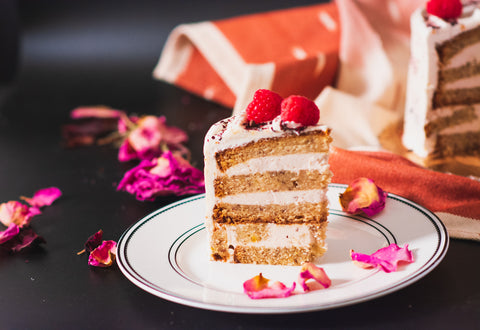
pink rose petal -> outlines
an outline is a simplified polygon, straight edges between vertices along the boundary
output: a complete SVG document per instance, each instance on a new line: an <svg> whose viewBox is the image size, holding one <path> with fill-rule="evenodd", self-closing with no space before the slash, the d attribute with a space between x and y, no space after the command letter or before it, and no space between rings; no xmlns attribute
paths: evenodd
<svg viewBox="0 0 480 330"><path fill-rule="evenodd" d="M400 262L412 263L414 260L412 252L408 248L408 243L402 248L393 243L386 247L382 248L370 255L365 254L357 253L352 250L350 252L351 258L357 266L364 268L373 268L377 267L388 273L397 271L397 267Z"/></svg>
<svg viewBox="0 0 480 330"><path fill-rule="evenodd" d="M92 252L95 249L100 245L101 245L103 236L103 232L100 228L100 230L88 238L85 244L85 251L88 253Z"/></svg>
<svg viewBox="0 0 480 330"><path fill-rule="evenodd" d="M112 265L115 260L116 256L116 250L117 242L110 240L104 241L96 248L90 253L88 263L89 265L99 267L108 267Z"/></svg>
<svg viewBox="0 0 480 330"><path fill-rule="evenodd" d="M363 211L367 216L372 216L378 213L384 209L387 194L379 187L375 185L374 181L370 179L361 177L355 180L348 186L344 193L340 194L340 203L344 211L350 214L356 214Z"/></svg>
<svg viewBox="0 0 480 330"><path fill-rule="evenodd" d="M78 107L71 111L70 115L72 119L89 118L119 118L126 114L123 111L114 109L104 106L81 106L83 107Z"/></svg>
<svg viewBox="0 0 480 330"><path fill-rule="evenodd" d="M61 190L56 187L51 187L43 189L37 191L32 198L24 197L20 197L32 206L38 208L46 206L50 206L55 200L59 198L62 194Z"/></svg>
<svg viewBox="0 0 480 330"><path fill-rule="evenodd" d="M37 208L31 208L17 201L11 201L4 203L0 204L0 220L4 225L8 227L12 223L13 223L20 227L26 226L29 224L32 217L40 213L40 210Z"/></svg>
<svg viewBox="0 0 480 330"><path fill-rule="evenodd" d="M308 262L303 264L301 270L299 274L298 281L302 287L304 291L310 291L311 289L307 283L307 280L312 279L322 286L318 289L326 288L330 287L331 283L330 279L325 272L323 268L319 267L312 263Z"/></svg>
<svg viewBox="0 0 480 330"><path fill-rule="evenodd" d="M13 223L11 223L7 229L3 231L0 232L0 245L10 240L17 235L20 231L20 227Z"/></svg>
<svg viewBox="0 0 480 330"><path fill-rule="evenodd" d="M244 282L243 286L244 288L244 292L252 299L277 298L284 298L290 296L295 288L296 284L294 282L291 287L287 287L282 283L278 281L272 281L267 279L262 276L262 272L260 274Z"/></svg>
<svg viewBox="0 0 480 330"><path fill-rule="evenodd" d="M45 243L45 241L42 236L37 235L31 227L27 227L25 228L21 228L21 229L19 233L15 238L11 240L7 243L15 242L16 243L10 245L10 248L12 252L17 252L36 243Z"/></svg>
<svg viewBox="0 0 480 330"><path fill-rule="evenodd" d="M151 116L144 116L140 118L132 117L130 122L135 127L130 130L126 123L119 121L119 132L124 132L129 135L123 142L120 148L118 157L119 161L128 161L134 159L149 159L158 157L162 154L164 145L171 150L184 150L185 148L182 143L188 141L188 135L182 130L176 127L166 125L166 118L163 116L159 117Z"/></svg>
<svg viewBox="0 0 480 330"><path fill-rule="evenodd" d="M25 227L21 228L14 224L13 224L6 230L10 232L8 233L9 239L3 241L0 245L1 248L12 252L17 252L36 243L44 243L45 241L42 237L36 234L31 227Z"/></svg>

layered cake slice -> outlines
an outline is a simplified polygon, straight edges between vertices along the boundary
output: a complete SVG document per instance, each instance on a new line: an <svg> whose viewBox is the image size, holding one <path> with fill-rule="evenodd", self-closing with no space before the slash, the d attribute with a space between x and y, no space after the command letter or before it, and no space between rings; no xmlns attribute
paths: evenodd
<svg viewBox="0 0 480 330"><path fill-rule="evenodd" d="M330 128L318 124L319 110L313 102L301 96L291 96L283 100L276 94L267 90L258 90L246 111L214 124L206 135L204 148L206 195L206 222L212 259L228 262L291 265L297 265L314 260L325 252L325 234L327 225L328 205L326 193L331 176L328 162L330 141Z"/></svg>
<svg viewBox="0 0 480 330"><path fill-rule="evenodd" d="M426 8L419 8L411 17L411 58L408 76L406 106L404 124L403 142L406 147L422 157L441 158L456 156L480 156L480 1L469 1L462 4L459 0L451 0L446 5L434 0L430 0Z"/></svg>

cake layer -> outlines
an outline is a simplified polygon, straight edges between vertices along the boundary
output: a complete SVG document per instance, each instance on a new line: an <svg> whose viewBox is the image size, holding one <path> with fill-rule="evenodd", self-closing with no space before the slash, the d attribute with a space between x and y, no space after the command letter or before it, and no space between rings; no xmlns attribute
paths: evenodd
<svg viewBox="0 0 480 330"><path fill-rule="evenodd" d="M296 191L316 189L323 189L327 187L330 177L330 173L321 172L317 170L301 170L297 172L285 171L254 173L247 175L225 176L221 176L214 179L214 193L215 197L220 197L244 193L263 191Z"/></svg>
<svg viewBox="0 0 480 330"><path fill-rule="evenodd" d="M477 87L461 89L451 89L444 91L437 90L434 94L433 103L433 108L465 104L469 104L480 103L480 86Z"/></svg>
<svg viewBox="0 0 480 330"><path fill-rule="evenodd" d="M326 222L319 225L288 225L266 224L239 224L235 225L231 224L215 225L211 247L212 251L212 256L215 260L230 261L238 263L256 263L290 265L299 265L307 261L312 261L323 254L326 250L325 239L327 224Z"/></svg>
<svg viewBox="0 0 480 330"><path fill-rule="evenodd" d="M240 246L235 249L233 258L235 263L269 264L299 266L306 262L313 262L315 259L324 254L325 250L326 249L318 248L318 252L316 252L310 248L305 248L293 247L287 248L285 247L269 248L246 246Z"/></svg>
<svg viewBox="0 0 480 330"><path fill-rule="evenodd" d="M250 142L244 145L239 146L235 148L228 148L218 151L215 155L217 166L220 171L225 172L228 168L255 158L280 155L322 152L327 152L329 148L330 139L329 135L329 131L319 131L312 131L303 133L299 135L294 133L290 135L279 137L265 138Z"/></svg>
<svg viewBox="0 0 480 330"><path fill-rule="evenodd" d="M327 221L328 211L328 201L324 201L319 203L294 203L281 205L277 204L253 205L231 204L221 203L214 205L212 220L217 223L277 223L281 224L302 223L321 223Z"/></svg>

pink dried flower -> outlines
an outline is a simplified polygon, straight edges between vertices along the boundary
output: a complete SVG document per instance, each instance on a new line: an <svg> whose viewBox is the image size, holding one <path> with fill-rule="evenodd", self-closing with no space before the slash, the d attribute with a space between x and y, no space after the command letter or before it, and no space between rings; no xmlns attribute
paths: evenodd
<svg viewBox="0 0 480 330"><path fill-rule="evenodd" d="M106 106L82 106L76 108L72 110L70 114L71 118L75 119L86 118L120 118L126 116L125 112L121 110L117 110Z"/></svg>
<svg viewBox="0 0 480 330"><path fill-rule="evenodd" d="M13 223L11 223L6 230L0 232L0 245L10 240L14 237L19 234L20 230L20 227Z"/></svg>
<svg viewBox="0 0 480 330"><path fill-rule="evenodd" d="M3 225L8 226L13 223L20 227L28 226L30 223L32 217L41 213L39 209L35 207L30 207L17 201L11 201L0 204L0 221Z"/></svg>
<svg viewBox="0 0 480 330"><path fill-rule="evenodd" d="M134 159L148 159L160 156L164 147L174 150L184 149L182 143L188 140L187 134L182 130L178 128L166 125L166 118L163 116L159 117L151 116L145 116L140 118L132 117L130 126L123 121L119 121L119 131L128 134L120 147L118 157L119 161L128 161ZM129 130L129 126L134 128Z"/></svg>
<svg viewBox="0 0 480 330"><path fill-rule="evenodd" d="M244 292L252 299L277 298L284 298L290 296L295 288L296 284L294 282L291 287L287 287L282 283L278 281L271 281L268 279L263 277L261 272L260 274L244 282L243 286L244 288Z"/></svg>
<svg viewBox="0 0 480 330"><path fill-rule="evenodd" d="M341 206L344 211L350 214L356 214L363 211L368 216L372 216L384 209L387 194L370 179L361 177L353 181L339 197Z"/></svg>
<svg viewBox="0 0 480 330"><path fill-rule="evenodd" d="M3 246L9 248L13 252L17 252L36 243L45 243L45 241L42 237L35 233L35 231L30 227L25 227L20 229L19 234Z"/></svg>
<svg viewBox="0 0 480 330"><path fill-rule="evenodd" d="M32 206L28 206L17 201L11 201L0 204L0 220L4 225L8 227L5 231L0 232L0 245L2 248L16 252L30 245L35 242L45 242L43 238L37 235L30 226L31 218L36 215L41 214L40 208L51 205L55 200L61 196L61 190L55 187L41 189L34 193L34 196L30 198L26 197L20 197Z"/></svg>
<svg viewBox="0 0 480 330"><path fill-rule="evenodd" d="M119 120L128 117L123 111L113 109L103 106L91 106L89 107L79 107L71 111L70 116L77 122L68 124L62 126L62 135L67 147L88 146L96 143L103 144L105 138L107 143L113 142L122 137L115 133ZM108 136L113 133L114 136Z"/></svg>
<svg viewBox="0 0 480 330"><path fill-rule="evenodd" d="M44 243L45 241L42 237L36 234L31 227L20 227L13 223L3 232L4 240L0 239L0 248L13 252L17 252L31 245L36 242L39 243Z"/></svg>
<svg viewBox="0 0 480 330"><path fill-rule="evenodd" d="M195 194L205 192L203 172L195 168L178 154L170 151L165 151L160 157L149 160L142 160L140 164L127 172L119 184L116 190L123 190L135 195L138 200L145 201L153 201L157 196Z"/></svg>
<svg viewBox="0 0 480 330"><path fill-rule="evenodd" d="M303 264L300 272L298 278L299 283L302 287L304 291L310 291L312 288L307 284L307 280L312 279L316 281L321 287L317 286L318 289L321 289L330 287L331 283L330 279L325 272L323 268L317 266L310 262L308 262Z"/></svg>
<svg viewBox="0 0 480 330"><path fill-rule="evenodd" d="M408 248L408 243L402 249L396 244L392 243L387 247L382 248L370 255L365 254L357 253L350 249L351 258L357 266L364 268L373 268L377 267L388 273L396 271L398 263L401 262L412 263L414 260L412 252Z"/></svg>
<svg viewBox="0 0 480 330"><path fill-rule="evenodd" d="M114 262L116 257L116 250L117 242L110 240L104 241L97 247L92 251L90 253L88 261L88 265L99 267L107 267L111 266Z"/></svg>
<svg viewBox="0 0 480 330"><path fill-rule="evenodd" d="M165 117L147 116L138 117L136 116L128 116L124 111L113 109L103 106L92 106L90 107L79 107L71 111L71 118L76 119L77 123L69 124L63 126L63 134L67 146L72 147L85 145L114 143L119 146L118 160L123 161L128 161L134 159L149 159L160 156L165 148L172 150L178 150L187 155L189 150L181 144L188 140L187 134L182 130L176 127L168 126Z"/></svg>
<svg viewBox="0 0 480 330"><path fill-rule="evenodd" d="M85 244L85 251L88 253L90 253L99 246L102 242L103 234L103 232L100 228L100 230L88 238Z"/></svg>
<svg viewBox="0 0 480 330"><path fill-rule="evenodd" d="M32 198L24 197L23 196L20 198L24 200L33 207L37 207L38 208L46 206L50 206L54 201L60 197L61 197L62 193L57 187L51 187L43 189L37 191Z"/></svg>

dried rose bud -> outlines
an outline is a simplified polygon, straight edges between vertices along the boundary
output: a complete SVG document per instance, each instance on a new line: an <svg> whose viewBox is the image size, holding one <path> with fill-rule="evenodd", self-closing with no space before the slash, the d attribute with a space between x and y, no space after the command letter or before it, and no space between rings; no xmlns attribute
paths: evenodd
<svg viewBox="0 0 480 330"><path fill-rule="evenodd" d="M370 179L362 177L353 181L347 188L344 193L340 194L339 198L343 211L344 211L350 214L356 214L363 212L368 216L372 216L378 213L384 209L387 194Z"/></svg>

